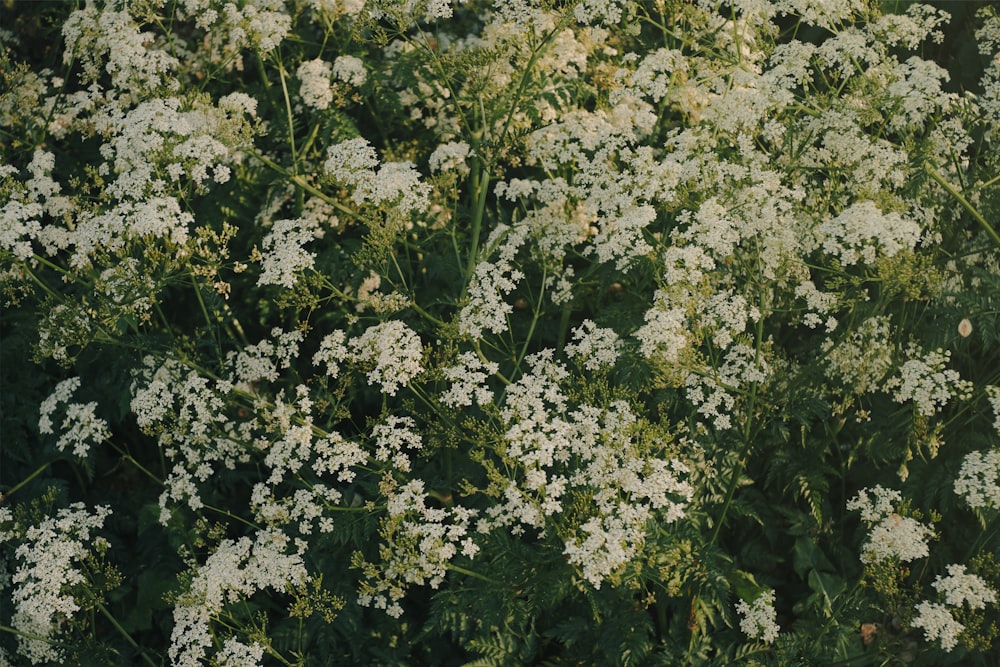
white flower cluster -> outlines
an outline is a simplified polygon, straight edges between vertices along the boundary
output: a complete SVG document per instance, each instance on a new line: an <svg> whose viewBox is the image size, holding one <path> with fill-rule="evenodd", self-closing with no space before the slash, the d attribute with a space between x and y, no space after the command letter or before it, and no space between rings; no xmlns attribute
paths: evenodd
<svg viewBox="0 0 1000 667"><path fill-rule="evenodd" d="M948 577L936 576L933 586L944 598L944 604L923 601L916 606L917 615L912 622L913 626L922 628L928 641L939 640L942 648L950 652L957 644L958 637L966 628L956 620L949 609L965 605L974 610L984 609L988 603L997 603L997 594L982 578L974 574L967 574L965 566L960 564L952 564L947 567Z"/></svg>
<svg viewBox="0 0 1000 667"><path fill-rule="evenodd" d="M80 502L58 511L57 515L28 528L15 550L15 559L18 564L12 576L13 592L11 598L13 609L10 623L18 637L18 653L32 664L62 663L63 653L57 641L62 625L80 610L80 606L69 592L75 587L88 584L87 574L79 568L82 561L97 548L107 548L107 541L92 534L102 527L111 510L107 507L97 507L91 512Z"/></svg>
<svg viewBox="0 0 1000 667"><path fill-rule="evenodd" d="M326 335L321 341L319 348L313 358L313 364L317 366L323 364L326 368L326 374L332 378L337 378L340 372L339 363L348 360L349 352L345 344L347 334L338 330Z"/></svg>
<svg viewBox="0 0 1000 667"><path fill-rule="evenodd" d="M272 338L261 340L258 344L249 345L238 352L230 352L227 356L226 360L231 369L229 378L235 386L248 389L255 383L262 381L272 382L278 379L280 369L288 369L299 353L299 345L304 338L301 331L290 331L286 332L276 326L270 333Z"/></svg>
<svg viewBox="0 0 1000 667"><path fill-rule="evenodd" d="M364 63L361 59L354 56L347 55L337 56L332 67L332 73L335 78L354 87L359 87L363 85L367 78L367 74Z"/></svg>
<svg viewBox="0 0 1000 667"><path fill-rule="evenodd" d="M393 397L399 387L405 387L411 379L423 371L422 363L422 348L419 336L402 322L397 320L390 320L370 327L360 336L350 340L348 346L351 352L351 359L372 368L367 373L369 383L373 385L378 384L384 393Z"/></svg>
<svg viewBox="0 0 1000 667"><path fill-rule="evenodd" d="M452 408L470 406L474 403L480 406L486 406L492 404L494 400L494 393L487 384L489 378L497 373L500 366L494 362L481 360L474 352L466 351L458 356L458 364L447 367L443 371L446 379L451 382L449 389L440 395L439 399L445 405Z"/></svg>
<svg viewBox="0 0 1000 667"><path fill-rule="evenodd" d="M994 413L994 419L993 426L998 436L1000 436L1000 386L988 385L985 388L986 394Z"/></svg>
<svg viewBox="0 0 1000 667"><path fill-rule="evenodd" d="M984 452L977 451L971 452L965 456L954 484L954 492L965 500L969 507L976 509L981 508L1000 509L1000 450L994 449Z"/></svg>
<svg viewBox="0 0 1000 667"><path fill-rule="evenodd" d="M112 9L115 5L99 8L94 4L87 4L83 8L73 11L64 23L62 31L67 46L64 56L67 63L77 61L82 66L84 81L97 81L105 73L110 74L113 88L124 93L138 94L158 88L168 81L168 77L179 64L177 59L154 42L154 33L140 32L139 25L125 9Z"/></svg>
<svg viewBox="0 0 1000 667"><path fill-rule="evenodd" d="M315 109L322 110L328 108L333 99L333 91L331 87L331 76L333 68L329 63L318 58L313 60L305 61L297 68L296 75L300 82L299 94L304 104Z"/></svg>
<svg viewBox="0 0 1000 667"><path fill-rule="evenodd" d="M951 351L940 349L928 352L920 357L920 350L912 346L908 353L912 358L905 362L899 370L898 375L891 377L885 384L885 391L892 391L894 400L899 403L911 400L919 414L926 416L932 416L942 409L952 398L967 400L971 395L973 388L972 383L962 379L957 371L946 368L951 356Z"/></svg>
<svg viewBox="0 0 1000 667"><path fill-rule="evenodd" d="M214 660L218 667L258 667L261 663L265 648L254 640L248 644L242 643L234 637L231 637L224 642L220 651L214 656Z"/></svg>
<svg viewBox="0 0 1000 667"><path fill-rule="evenodd" d="M435 589L443 583L450 561L460 554L468 558L474 558L480 548L469 535L471 521L476 517L476 510L456 506L444 508L428 507L424 481L413 479L389 494L386 517L382 522L381 534L386 541L380 548L381 563L377 566L366 562L363 568L368 581L362 582L359 604L384 610L395 619L402 615L401 600L410 586L428 585Z"/></svg>
<svg viewBox="0 0 1000 667"><path fill-rule="evenodd" d="M565 353L571 358L580 357L586 369L594 371L614 366L618 358L620 345L619 335L612 329L599 327L592 321L588 319L583 321L573 332L573 342L565 346Z"/></svg>
<svg viewBox="0 0 1000 667"><path fill-rule="evenodd" d="M279 285L289 290L295 285L301 272L313 266L315 254L305 250L303 246L317 237L321 232L309 221L301 218L276 220L271 230L264 238L262 242L263 247L261 253L262 270L257 281L258 285Z"/></svg>
<svg viewBox="0 0 1000 667"><path fill-rule="evenodd" d="M89 452L91 445L100 444L108 439L111 435L107 422L95 415L96 402L90 402L85 404L69 402L73 393L80 387L81 381L77 376L58 383L52 393L43 402L40 407L39 432L43 434L54 434L52 417L60 404L65 404L64 417L60 425L61 434L55 446L62 452L71 446L73 455L84 459Z"/></svg>
<svg viewBox="0 0 1000 667"><path fill-rule="evenodd" d="M763 355L753 348L743 343L738 343L731 346L726 352L718 369L697 370L689 373L685 380L685 390L688 400L697 407L698 413L713 420L714 428L721 430L733 428L731 416L737 403L741 388L753 384L763 384L771 376L772 370Z"/></svg>
<svg viewBox="0 0 1000 667"><path fill-rule="evenodd" d="M429 158L429 166L431 171L436 173L450 171L454 171L461 175L467 175L470 171L467 161L471 150L469 144L463 141L453 141L439 145L431 154Z"/></svg>
<svg viewBox="0 0 1000 667"><path fill-rule="evenodd" d="M645 324L634 332L633 336L639 339L641 353L648 359L656 358L670 362L677 361L681 353L689 344L690 332L684 305L676 302L667 291L660 289L655 293L653 306L644 315Z"/></svg>
<svg viewBox="0 0 1000 667"><path fill-rule="evenodd" d="M248 435L253 425L250 421L238 426L229 422L226 412L226 397L234 386L228 380L214 381L203 377L174 360L158 361L149 355L144 361L144 367L137 372L132 385L131 409L142 431L156 436L165 456L176 463L164 483L164 490L160 497L161 521L166 523L170 517L168 503L185 500L194 511L203 506L194 480L206 481L213 474L216 465L221 464L230 469L249 460Z"/></svg>
<svg viewBox="0 0 1000 667"><path fill-rule="evenodd" d="M985 69L980 82L984 93L978 99L979 107L990 122L986 124L987 131L995 136L995 129L1000 120L1000 15L995 14L986 14L982 26L977 30L976 35L980 54L989 58L989 63Z"/></svg>
<svg viewBox="0 0 1000 667"><path fill-rule="evenodd" d="M737 612L741 615L740 628L749 638L762 640L768 644L776 640L780 627L776 620L776 612L774 608L775 594L774 590L768 590L758 596L751 605L741 599L736 606Z"/></svg>
<svg viewBox="0 0 1000 667"><path fill-rule="evenodd" d="M324 481L310 481L306 486L289 493L281 486L288 481L294 482L314 475L319 478L349 483L356 478L356 466L369 464L369 454L356 442L347 439L334 431L322 437L314 437L314 426L307 412L301 423L292 424L287 406L274 409L280 437L267 448L263 464L269 467L271 472L267 479L254 485L251 493L250 506L258 523L276 528L297 522L297 530L302 536L310 535L317 529L322 533L328 533L335 528L333 519L327 509L343 502L344 493ZM300 408L306 408L303 401L299 399Z"/></svg>
<svg viewBox="0 0 1000 667"><path fill-rule="evenodd" d="M375 442L375 450L374 459L381 461L389 461L394 468L402 472L410 472L411 468L410 456L407 450L419 450L423 448L423 444L420 434L416 430L416 422L409 416L399 417L390 414L383 422L374 426L371 435Z"/></svg>
<svg viewBox="0 0 1000 667"><path fill-rule="evenodd" d="M250 126L242 111L245 104L231 98L223 105L213 106L201 100L190 101L179 97L149 99L123 114L110 110L96 119L99 129L110 138L99 148L106 161L99 167L102 174L115 174L115 178L106 191L117 199L142 201L152 196L164 196L168 182L181 182L186 175L199 188L205 188L209 179L217 183L226 183L231 175L230 166L242 159L241 147L251 136Z"/></svg>
<svg viewBox="0 0 1000 667"><path fill-rule="evenodd" d="M929 552L927 540L933 536L933 530L910 517L905 517L896 513L895 506L903 498L899 492L878 485L863 490L846 504L847 510L860 510L862 519L871 529L869 539L862 548L861 560L869 564L892 558L907 562L927 556Z"/></svg>
<svg viewBox="0 0 1000 667"><path fill-rule="evenodd" d="M646 454L634 439L639 420L624 401L616 401L605 409L585 404L570 412L559 383L569 376L566 368L553 360L553 350L545 350L527 358L530 371L508 387L500 418L508 428L504 436L510 477L501 501L487 508L477 527L481 533L508 527L513 534L522 534L527 526L545 535L549 521L561 522L565 504L585 499L592 512L574 519L574 525L559 531L568 534L564 541L564 554L570 564L578 567L583 578L596 588L638 556L645 540L648 521L653 518L668 523L681 519L694 488L686 481L687 467L678 459L665 459L660 452Z"/></svg>
<svg viewBox="0 0 1000 667"><path fill-rule="evenodd" d="M839 380L847 390L857 395L880 389L883 381L889 374L893 366L893 351L891 343L891 327L890 318L883 316L875 316L865 320L837 344L831 339L825 340L821 345L828 371L831 377Z"/></svg>
<svg viewBox="0 0 1000 667"><path fill-rule="evenodd" d="M264 530L258 532L255 536L223 541L203 565L195 568L188 590L179 597L174 609L174 623L168 653L172 665L179 667L201 667L206 657L206 650L213 645L212 622L227 606L248 599L254 592L270 588L277 592L287 591L291 586L304 583L307 575L303 560L303 544L297 544L293 552L289 553L290 539L277 530ZM230 647L230 654L238 647Z"/></svg>
<svg viewBox="0 0 1000 667"><path fill-rule="evenodd" d="M524 273L514 268L513 262L515 255L527 238L529 230L524 224L511 227L499 224L487 240L486 248L491 249L499 245L496 259L482 261L477 265L468 287L468 302L459 313L459 329L461 333L477 339L481 337L485 329L498 334L507 330L509 316L513 311L513 306L505 301L503 297L513 291Z"/></svg>
<svg viewBox="0 0 1000 667"><path fill-rule="evenodd" d="M352 200L359 205L370 202L376 205L392 204L398 207L400 211L423 210L429 207L430 186L422 181L411 162L391 162L383 164L377 171L379 160L375 150L365 138L357 137L329 147L324 169L332 178L353 188Z"/></svg>
<svg viewBox="0 0 1000 667"><path fill-rule="evenodd" d="M863 201L851 205L838 215L823 222L817 229L824 250L847 266L862 262L869 265L874 264L879 255L890 257L903 250L912 250L920 239L921 230L918 224L894 212L882 213L873 201Z"/></svg>

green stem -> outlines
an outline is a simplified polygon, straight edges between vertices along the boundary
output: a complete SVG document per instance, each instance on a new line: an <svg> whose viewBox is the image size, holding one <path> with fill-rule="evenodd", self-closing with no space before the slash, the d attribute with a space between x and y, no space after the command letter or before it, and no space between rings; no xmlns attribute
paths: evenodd
<svg viewBox="0 0 1000 667"><path fill-rule="evenodd" d="M929 176L945 189L952 197L962 205L982 227L997 245L1000 246L1000 236L997 232L982 215L962 194L931 166L927 164L926 169Z"/></svg>
<svg viewBox="0 0 1000 667"><path fill-rule="evenodd" d="M301 176L294 174L258 152L248 149L244 149L244 153L259 161L269 168L288 178L294 185L319 198L332 206L339 211L355 219L361 220L362 218L357 212L353 211L342 204L337 200L327 195L317 188L309 183Z"/></svg>
<svg viewBox="0 0 1000 667"><path fill-rule="evenodd" d="M472 225L468 259L463 290L463 297L478 262L478 249L482 228L482 221L485 214L485 207L489 181L489 169L485 166L481 166L479 158L474 158L471 174L471 183L473 195L475 199L473 210Z"/></svg>
<svg viewBox="0 0 1000 667"><path fill-rule="evenodd" d="M470 577L498 586L502 586L503 584L497 580L491 578L471 570L449 563L447 569L451 570Z"/></svg>
<svg viewBox="0 0 1000 667"><path fill-rule="evenodd" d="M97 607L104 617L110 621L111 623L125 639L143 658L148 664L157 667L156 663L149 657L146 653L106 608L103 604L97 602Z"/></svg>
<svg viewBox="0 0 1000 667"><path fill-rule="evenodd" d="M8 498L44 471L49 466L51 462L46 462L33 472L29 476L7 491L0 494L0 502L2 502Z"/></svg>

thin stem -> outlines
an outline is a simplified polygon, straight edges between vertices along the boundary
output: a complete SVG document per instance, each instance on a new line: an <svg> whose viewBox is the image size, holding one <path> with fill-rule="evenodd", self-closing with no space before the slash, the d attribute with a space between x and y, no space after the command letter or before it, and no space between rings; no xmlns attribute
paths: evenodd
<svg viewBox="0 0 1000 667"><path fill-rule="evenodd" d="M952 197L962 205L982 227L998 246L1000 246L1000 235L981 214L962 194L931 166L927 164L926 169L929 176L945 189Z"/></svg>
<svg viewBox="0 0 1000 667"><path fill-rule="evenodd" d="M335 199L327 195L317 188L307 182L304 178L289 171L263 155L245 147L242 151L247 155L256 159L271 169L286 177L296 186L319 198L329 204L342 213L358 220L364 219L358 213L348 208Z"/></svg>
<svg viewBox="0 0 1000 667"><path fill-rule="evenodd" d="M487 582L497 586L503 586L502 582L491 578L479 573L454 564L449 563L446 568L461 574Z"/></svg>
<svg viewBox="0 0 1000 667"><path fill-rule="evenodd" d="M49 466L51 462L46 462L19 483L5 492L0 493L0 502L1 502L12 495L44 471Z"/></svg>
<svg viewBox="0 0 1000 667"><path fill-rule="evenodd" d="M124 628L106 608L103 604L97 602L97 607L104 617L111 622L111 623L132 647L139 652L139 653L148 664L157 667L157 664L153 661Z"/></svg>

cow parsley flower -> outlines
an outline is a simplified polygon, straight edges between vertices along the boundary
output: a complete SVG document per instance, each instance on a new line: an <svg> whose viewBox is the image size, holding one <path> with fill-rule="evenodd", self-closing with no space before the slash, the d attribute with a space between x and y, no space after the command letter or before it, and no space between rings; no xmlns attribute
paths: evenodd
<svg viewBox="0 0 1000 667"><path fill-rule="evenodd" d="M17 564L11 579L13 590L11 595L12 613L10 624L18 636L18 653L33 664L62 662L64 653L57 641L62 625L81 609L71 592L75 587L88 585L88 577L79 567L83 560L94 551L108 548L107 540L94 535L111 513L109 507L97 507L91 512L81 503L75 503L66 508L60 509L56 515L28 528L23 539L13 553Z"/></svg>
<svg viewBox="0 0 1000 667"><path fill-rule="evenodd" d="M954 483L954 490L956 494L964 498L969 507L976 509L981 508L1000 509L1000 449L994 449L985 452L975 451L966 455L961 466L957 477Z"/></svg>
<svg viewBox="0 0 1000 667"><path fill-rule="evenodd" d="M271 230L262 240L261 260L263 269L258 279L257 285L279 285L289 290L295 285L301 272L312 267L315 259L315 253L306 251L303 246L316 237L317 229L303 218L276 220Z"/></svg>
<svg viewBox="0 0 1000 667"><path fill-rule="evenodd" d="M323 364L326 368L326 373L332 378L338 378L340 367L337 362L345 362L350 354L345 344L346 336L343 331L334 331L323 338L318 349L313 358L313 364L317 366Z"/></svg>
<svg viewBox="0 0 1000 667"><path fill-rule="evenodd" d="M257 591L270 588L278 592L284 592L306 580L307 574L303 560L301 543L289 554L291 540L284 534L274 529L264 529L251 536L245 536L235 540L224 540L202 565L195 567L187 591L178 595L174 610L174 621L168 653L172 664L181 667L199 667L206 656L207 649L213 645L211 622L229 605L247 599Z"/></svg>
<svg viewBox="0 0 1000 667"><path fill-rule="evenodd" d="M438 146L429 157L429 166L432 172L443 172L453 170L462 175L469 174L469 167L466 161L471 151L469 144L463 141L452 141Z"/></svg>
<svg viewBox="0 0 1000 667"><path fill-rule="evenodd" d="M737 612L741 615L740 626L741 631L752 639L759 639L767 643L771 643L777 638L780 628L776 620L776 612L774 608L775 594L774 590L768 590L760 595L750 604L743 600L739 601L736 606Z"/></svg>
<svg viewBox="0 0 1000 667"><path fill-rule="evenodd" d="M328 149L324 170L335 180L353 188L352 200L359 206L367 202L375 204L393 204L402 211L423 210L429 206L430 186L422 181L412 162L389 162L376 169L379 165L377 153L367 140L359 137L341 142Z"/></svg>
<svg viewBox="0 0 1000 667"><path fill-rule="evenodd" d="M946 605L956 607L966 604L972 609L984 609L987 603L996 603L997 595L982 578L974 574L967 574L965 566L960 564L951 564L947 566L948 576L942 578L939 574L932 585L940 593L944 594Z"/></svg>
<svg viewBox="0 0 1000 667"><path fill-rule="evenodd" d="M39 432L43 434L54 434L52 416L60 404L65 405L63 419L60 425L61 434L56 443L57 448L62 452L71 447L73 455L81 458L86 457L92 444L99 444L107 440L111 435L108 423L94 414L98 403L92 401L84 404L70 402L71 395L81 384L80 378L76 377L59 382L51 395L43 401L40 409Z"/></svg>
<svg viewBox="0 0 1000 667"><path fill-rule="evenodd" d="M451 382L450 388L439 396L441 402L448 407L456 408L464 406L470 406L474 403L481 406L493 404L494 394L487 384L489 378L497 373L500 366L495 362L481 360L474 352L466 351L458 356L458 364L443 369L444 377Z"/></svg>
<svg viewBox="0 0 1000 667"><path fill-rule="evenodd" d="M592 320L585 320L573 331L573 338L575 342L567 345L565 351L570 358L579 357L583 362L584 367L590 370L597 370L613 366L616 362L619 354L620 340L618 335L613 329L598 327Z"/></svg>
<svg viewBox="0 0 1000 667"><path fill-rule="evenodd" d="M895 507L902 497L899 492L876 485L874 488L863 489L845 505L848 510L860 510L862 519L871 529L869 539L862 548L861 560L867 563L879 562L891 558L906 562L927 556L929 552L927 541L933 536L933 531L913 518L902 516L895 512Z"/></svg>
<svg viewBox="0 0 1000 667"><path fill-rule="evenodd" d="M821 349L826 355L825 362L832 377L838 379L849 392L858 395L882 388L882 383L893 368L893 349L890 341L892 331L890 318L882 316L875 316L865 320L859 325L845 338L837 343L830 339L825 340L821 345Z"/></svg>
<svg viewBox="0 0 1000 667"><path fill-rule="evenodd" d="M255 641L248 644L241 643L235 637L231 637L224 642L220 651L213 657L218 667L257 667L263 658L264 647Z"/></svg>
<svg viewBox="0 0 1000 667"><path fill-rule="evenodd" d="M332 73L335 78L354 87L359 87L364 84L367 78L367 74L364 63L361 59L354 56L347 55L337 56L332 67Z"/></svg>
<svg viewBox="0 0 1000 667"><path fill-rule="evenodd" d="M348 345L353 360L372 368L367 374L369 383L380 385L384 393L393 396L399 387L405 387L413 377L422 372L422 346L418 335L401 321L393 320L369 327L362 335L351 340Z"/></svg>
<svg viewBox="0 0 1000 667"><path fill-rule="evenodd" d="M912 401L919 414L926 416L932 416L938 412L953 398L964 400L970 398L973 386L971 382L962 379L957 371L946 368L951 356L951 351L939 349L928 352L921 356L918 348L912 346L908 353L912 358L905 362L896 376L889 379L885 384L886 391L892 391L894 400L899 403Z"/></svg>
<svg viewBox="0 0 1000 667"><path fill-rule="evenodd" d="M893 212L884 215L872 201L863 201L852 205L838 215L825 221L818 227L817 232L823 240L823 249L840 260L843 265L851 265L861 262L872 265L879 255L890 257L903 250L912 250L920 239L921 229L917 223Z"/></svg>
<svg viewBox="0 0 1000 667"><path fill-rule="evenodd" d="M927 641L939 640L942 649L949 652L957 645L958 635L965 629L963 625L957 621L947 607L939 603L934 603L923 601L916 606L917 615L912 622L913 627L923 628Z"/></svg>
<svg viewBox="0 0 1000 667"><path fill-rule="evenodd" d="M331 75L333 71L332 65L318 58L303 62L296 71L296 75L300 82L299 94L304 104L315 109L322 110L328 108L333 99L333 92L331 86Z"/></svg>

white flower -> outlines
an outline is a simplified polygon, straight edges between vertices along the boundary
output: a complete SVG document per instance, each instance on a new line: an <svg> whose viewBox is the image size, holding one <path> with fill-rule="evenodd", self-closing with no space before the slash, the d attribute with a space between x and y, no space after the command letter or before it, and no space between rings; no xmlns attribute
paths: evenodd
<svg viewBox="0 0 1000 667"><path fill-rule="evenodd" d="M893 349L891 343L891 325L888 317L876 316L865 320L844 339L835 345L834 340L828 339L821 344L821 349L826 355L826 363L830 373L834 378L839 379L847 390L858 395L882 388L882 383L893 367Z"/></svg>
<svg viewBox="0 0 1000 667"><path fill-rule="evenodd" d="M87 577L80 567L82 561L98 547L106 548L108 543L99 537L92 537L92 533L102 527L111 510L107 507L96 507L92 513L81 503L76 503L59 510L55 518L47 518L27 529L23 540L14 550L14 559L18 564L11 579L13 586L10 599L13 613L9 622L18 635L18 653L33 664L62 662L63 652L58 641L61 628L80 608L70 591L77 587L88 585Z"/></svg>
<svg viewBox="0 0 1000 667"><path fill-rule="evenodd" d="M221 649L214 658L219 667L255 667L259 665L263 657L264 647L256 642L252 642L248 645L240 642L232 637L225 641Z"/></svg>
<svg viewBox="0 0 1000 667"><path fill-rule="evenodd" d="M620 340L616 332L612 329L599 327L591 320L585 320L573 331L573 339L575 343L568 344L565 349L569 357L581 357L587 370L598 370L602 368L613 366L617 360L619 352Z"/></svg>
<svg viewBox="0 0 1000 667"><path fill-rule="evenodd" d="M59 404L65 404L65 415L60 425L61 434L56 443L57 448L62 452L71 447L74 455L81 458L86 457L92 444L99 444L109 439L111 435L107 422L95 415L96 401L83 404L70 402L71 395L81 384L80 378L74 377L58 383L52 394L42 403L40 410L39 431L44 434L53 434L52 416Z"/></svg>
<svg viewBox="0 0 1000 667"><path fill-rule="evenodd" d="M449 407L456 408L464 406L471 406L474 401L477 405L484 406L492 404L494 397L493 392L486 383L490 377L498 372L499 364L489 361L483 362L474 352L468 351L460 354L458 358L459 364L444 369L445 378L452 383L448 390L440 395L441 402Z"/></svg>
<svg viewBox="0 0 1000 667"><path fill-rule="evenodd" d="M948 576L943 578L939 574L932 585L937 590L945 595L945 603L950 606L956 607L966 603L971 609L984 609L987 603L995 603L997 599L996 592L990 588L982 578L974 574L966 574L964 565L958 564L947 565Z"/></svg>
<svg viewBox="0 0 1000 667"><path fill-rule="evenodd" d="M429 167L432 172L442 172L453 170L462 175L469 174L469 167L466 162L471 150L469 144L463 141L440 144L429 157Z"/></svg>
<svg viewBox="0 0 1000 667"><path fill-rule="evenodd" d="M927 641L940 640L940 644L943 649L950 652L957 644L957 637L964 630L964 626L956 620L948 609L942 604L923 601L916 606L917 615L912 622L914 627L923 628Z"/></svg>
<svg viewBox="0 0 1000 667"><path fill-rule="evenodd" d="M925 353L922 358L912 358L903 364L897 376L891 378L885 384L885 389L893 392L893 397L896 402L912 401L920 415L933 416L954 397L965 400L971 395L972 383L962 379L957 371L945 368L951 357L951 351L938 349ZM915 357L921 353L917 348L911 348L910 355Z"/></svg>
<svg viewBox="0 0 1000 667"><path fill-rule="evenodd" d="M303 246L316 237L316 229L306 220L299 218L275 221L271 231L262 241L261 259L263 269L258 279L258 285L279 285L291 290L298 279L298 274L314 265L315 254L305 250Z"/></svg>
<svg viewBox="0 0 1000 667"><path fill-rule="evenodd" d="M743 600L739 601L736 606L736 610L742 617L740 621L740 628L749 638L759 639L770 644L776 639L780 628L776 621L776 612L774 608L775 594L774 590L768 590L760 595L750 604Z"/></svg>
<svg viewBox="0 0 1000 667"><path fill-rule="evenodd" d="M954 490L957 495L962 496L970 508L1000 508L1000 450L996 449L983 452L972 452L966 455L954 484Z"/></svg>
<svg viewBox="0 0 1000 667"><path fill-rule="evenodd" d="M315 354L313 358L313 365L317 365L326 364L326 373L332 378L338 377L340 369L337 363L347 360L349 353L345 344L346 337L343 331L335 331L322 338L319 349Z"/></svg>
<svg viewBox="0 0 1000 667"><path fill-rule="evenodd" d="M861 559L865 562L878 562L890 558L897 558L901 561L906 562L927 556L929 552L927 541L933 534L932 530L910 517L904 517L897 514L891 514L873 527L869 540L863 547Z"/></svg>
<svg viewBox="0 0 1000 667"><path fill-rule="evenodd" d="M318 58L313 60L303 62L295 72L300 82L300 88L299 93L303 101L307 106L321 110L328 108L333 98L333 93L330 83L333 67L328 63Z"/></svg>
<svg viewBox="0 0 1000 667"><path fill-rule="evenodd" d="M838 257L842 264L851 265L861 262L872 265L880 254L890 257L903 250L912 250L920 239L921 230L918 224L893 212L884 215L872 201L864 201L854 204L836 216L823 222L816 231L823 240L823 249L830 254Z"/></svg>
<svg viewBox="0 0 1000 667"><path fill-rule="evenodd" d="M351 340L348 345L353 360L374 367L366 374L370 383L380 385L384 393L394 396L399 386L406 386L412 378L422 372L422 349L419 337L414 331L398 320L392 320L369 327L361 336Z"/></svg>
<svg viewBox="0 0 1000 667"><path fill-rule="evenodd" d="M360 137L344 141L328 148L324 169L335 180L353 188L352 200L359 205L369 202L376 204L393 204L402 211L423 210L429 206L430 185L420 181L420 176L411 162L387 162L376 171L379 164L377 153L367 140Z"/></svg>
<svg viewBox="0 0 1000 667"><path fill-rule="evenodd" d="M848 510L861 510L861 519L871 527L869 539L862 548L861 558L865 563L879 562L893 557L905 562L928 556L929 551L927 540L934 535L931 529L912 518L899 515L895 510L895 505L903 499L900 492L877 485L873 488L863 489L845 505Z"/></svg>
<svg viewBox="0 0 1000 667"><path fill-rule="evenodd" d="M284 592L294 585L303 583L307 576L299 542L297 551L287 554L291 540L284 534L274 529L265 529L256 533L252 538L245 536L235 540L224 540L203 565L195 568L187 592L178 596L174 611L174 623L168 653L172 665L179 667L200 667L206 651L212 644L212 619L221 613L227 605L246 600L257 591L270 588L277 592ZM232 644L228 650L231 654L252 655L257 651L254 647L238 647Z"/></svg>
<svg viewBox="0 0 1000 667"><path fill-rule="evenodd" d="M364 63L361 59L354 56L346 55L336 57L333 64L332 73L337 79L355 87L361 86L366 81L367 75Z"/></svg>

